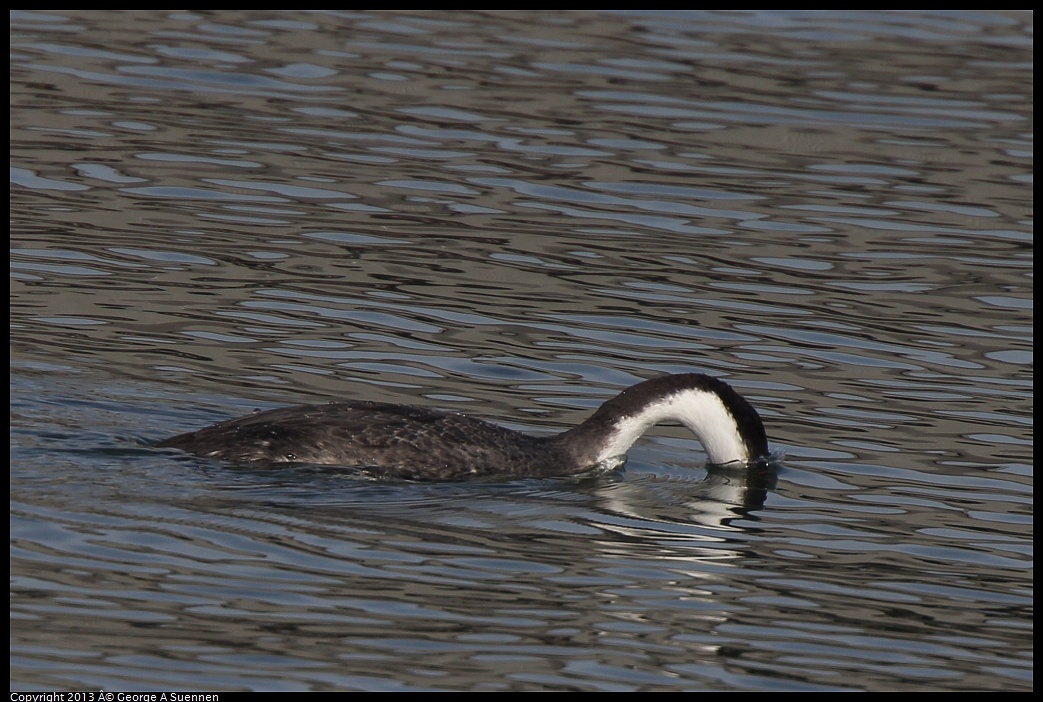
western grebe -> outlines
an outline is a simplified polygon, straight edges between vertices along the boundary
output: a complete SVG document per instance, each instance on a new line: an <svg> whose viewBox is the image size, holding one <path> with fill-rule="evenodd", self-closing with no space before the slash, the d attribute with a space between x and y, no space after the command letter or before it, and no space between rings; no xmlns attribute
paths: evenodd
<svg viewBox="0 0 1043 702"><path fill-rule="evenodd" d="M606 402L583 423L555 436L531 436L459 414L402 405L357 401L288 407L255 413L164 440L157 445L236 463L297 463L362 467L376 476L426 480L455 480L478 477L539 477L577 474L596 467L620 465L629 449L652 425L673 420L689 428L703 445L711 464L749 463L768 456L766 433L757 411L727 383L703 374L676 374L637 383Z"/></svg>

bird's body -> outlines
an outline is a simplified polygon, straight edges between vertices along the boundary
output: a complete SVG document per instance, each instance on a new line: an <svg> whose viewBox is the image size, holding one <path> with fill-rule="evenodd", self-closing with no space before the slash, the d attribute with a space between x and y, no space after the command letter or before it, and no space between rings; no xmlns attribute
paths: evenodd
<svg viewBox="0 0 1043 702"><path fill-rule="evenodd" d="M702 443L712 463L748 462L768 455L765 430L754 408L725 382L698 373L665 376L639 383L606 402L589 419L571 430L552 436L532 436L460 414L403 405L358 401L288 407L250 414L159 442L158 447L178 448L191 453L237 463L299 463L353 466L368 469L376 475L409 479L450 480L484 476L531 477L578 474L595 467L621 463L631 445L652 425L665 421L678 421L693 431Z"/></svg>

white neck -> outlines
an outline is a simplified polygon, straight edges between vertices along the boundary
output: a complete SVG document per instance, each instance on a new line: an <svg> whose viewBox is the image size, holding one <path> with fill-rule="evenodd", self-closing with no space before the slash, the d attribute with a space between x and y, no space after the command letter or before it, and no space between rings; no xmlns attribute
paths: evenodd
<svg viewBox="0 0 1043 702"><path fill-rule="evenodd" d="M722 464L751 461L751 457L736 420L717 393L701 389L688 388L661 398L644 406L635 414L619 418L603 447L599 450L596 462L600 463L624 455L635 442L651 427L662 422L672 421L681 423L694 433L704 447L711 464Z"/></svg>

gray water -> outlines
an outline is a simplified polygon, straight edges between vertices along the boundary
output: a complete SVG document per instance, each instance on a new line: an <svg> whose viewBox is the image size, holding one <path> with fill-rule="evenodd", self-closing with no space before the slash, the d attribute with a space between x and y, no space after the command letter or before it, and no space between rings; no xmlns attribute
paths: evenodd
<svg viewBox="0 0 1043 702"><path fill-rule="evenodd" d="M626 12L80 12L11 14L11 689L16 690L1032 690L1032 14L993 12ZM258 408L337 398L395 401L459 411L538 433L570 427L624 386L661 373L693 371L725 377L760 410L782 467L766 476L707 471L699 442L679 427L659 427L634 447L624 471L596 478L441 484L367 482L337 470L235 468L150 449L149 442Z"/></svg>

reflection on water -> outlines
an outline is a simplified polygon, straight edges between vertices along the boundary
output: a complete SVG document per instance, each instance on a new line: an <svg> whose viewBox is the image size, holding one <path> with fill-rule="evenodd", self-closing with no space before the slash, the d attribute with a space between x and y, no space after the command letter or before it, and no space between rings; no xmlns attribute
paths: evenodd
<svg viewBox="0 0 1043 702"><path fill-rule="evenodd" d="M1031 689L1032 240L1031 219L1031 14L990 12L846 13L96 12L15 12L11 18L11 532L12 689L862 689ZM460 485L374 484L331 473L245 471L175 459L146 447L148 441L262 407L344 397L452 408L532 431L559 431L638 378L697 369L725 377L759 409L785 465L769 477L710 473L688 432L663 426L636 446L626 471L593 479Z"/></svg>

